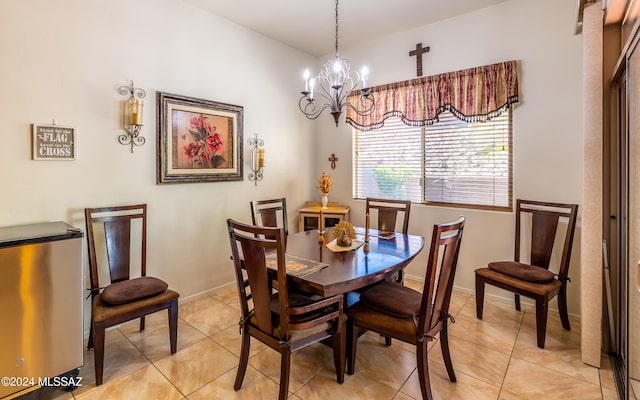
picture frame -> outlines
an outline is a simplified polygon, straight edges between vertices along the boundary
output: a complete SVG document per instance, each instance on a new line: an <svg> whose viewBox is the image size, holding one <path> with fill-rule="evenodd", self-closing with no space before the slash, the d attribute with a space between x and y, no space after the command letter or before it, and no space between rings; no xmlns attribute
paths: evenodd
<svg viewBox="0 0 640 400"><path fill-rule="evenodd" d="M157 184L229 181L243 180L243 107L224 103L161 92L157 92Z"/></svg>
<svg viewBox="0 0 640 400"><path fill-rule="evenodd" d="M52 124L34 124L32 126L32 160L75 160L76 156L76 128L72 126L67 126Z"/></svg>

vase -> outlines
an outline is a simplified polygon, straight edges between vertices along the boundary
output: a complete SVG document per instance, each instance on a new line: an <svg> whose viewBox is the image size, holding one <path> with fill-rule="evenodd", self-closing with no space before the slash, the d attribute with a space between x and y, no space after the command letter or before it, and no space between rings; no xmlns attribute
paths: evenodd
<svg viewBox="0 0 640 400"><path fill-rule="evenodd" d="M322 197L322 207L323 209L327 209L328 199L328 194L323 194Z"/></svg>

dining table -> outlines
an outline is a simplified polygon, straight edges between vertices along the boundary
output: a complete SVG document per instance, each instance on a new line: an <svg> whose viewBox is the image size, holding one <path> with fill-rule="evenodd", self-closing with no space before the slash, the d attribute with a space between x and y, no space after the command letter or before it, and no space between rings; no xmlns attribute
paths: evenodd
<svg viewBox="0 0 640 400"><path fill-rule="evenodd" d="M332 243L333 235L332 229L328 228L322 236L322 240L318 240L320 233L316 230L293 233L289 234L286 241L286 255L318 263L321 267L307 274L295 274L287 273L287 282L299 290L324 297L328 297L340 294L344 295L346 300L347 294L352 293L392 276L407 266L420 252L424 246L424 237L419 235L405 234L400 232L386 233L370 228L367 243L365 243L365 228L356 228L356 238L353 243L361 244L356 248L347 250L338 248Z"/></svg>

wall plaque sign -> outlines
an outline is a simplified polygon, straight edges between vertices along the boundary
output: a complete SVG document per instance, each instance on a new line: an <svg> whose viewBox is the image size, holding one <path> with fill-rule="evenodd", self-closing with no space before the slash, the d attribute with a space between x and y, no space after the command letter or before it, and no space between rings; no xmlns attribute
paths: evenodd
<svg viewBox="0 0 640 400"><path fill-rule="evenodd" d="M75 160L75 127L68 126L54 125L32 124L32 160Z"/></svg>

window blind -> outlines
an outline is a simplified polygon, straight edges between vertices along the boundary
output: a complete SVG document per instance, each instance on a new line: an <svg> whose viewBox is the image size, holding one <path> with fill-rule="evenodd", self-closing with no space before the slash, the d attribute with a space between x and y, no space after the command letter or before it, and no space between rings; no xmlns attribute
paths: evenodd
<svg viewBox="0 0 640 400"><path fill-rule="evenodd" d="M399 118L388 118L382 128L365 132L354 129L354 145L353 192L354 198L376 197L394 199L400 199L439 205L453 205L497 209L510 209L512 199L511 114L507 108L498 116L484 122L463 122L448 112L440 114L436 123L422 127L405 126Z"/></svg>
<svg viewBox="0 0 640 400"><path fill-rule="evenodd" d="M363 199L368 197L388 199L410 200L416 202L421 202L421 189L420 180L422 169L422 161L421 128L404 125L399 118L394 117L386 120L384 126L378 129L367 131L360 131L354 129L354 143L353 147L355 164L353 168L353 197Z"/></svg>

